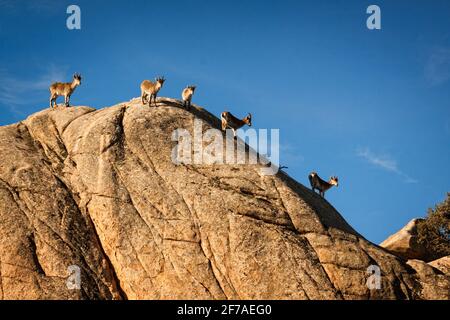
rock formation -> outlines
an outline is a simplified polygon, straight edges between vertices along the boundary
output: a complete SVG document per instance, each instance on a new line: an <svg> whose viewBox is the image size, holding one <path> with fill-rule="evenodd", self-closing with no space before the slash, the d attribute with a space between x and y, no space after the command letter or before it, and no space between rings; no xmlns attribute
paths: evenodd
<svg viewBox="0 0 450 320"><path fill-rule="evenodd" d="M219 120L200 107L195 107L189 112L180 108L177 101L160 98L160 107L141 106L138 98L129 102L98 110L86 107L46 109L31 116L22 122L0 128L0 298L7 299L450 299L450 278L431 266L418 263L408 263L366 240L353 229L328 202L282 172L274 176L261 175L260 165L177 165L172 162L172 132L178 128L192 129L195 117L202 120L204 130L212 127L219 128ZM70 265L81 269L81 286L79 290L67 286ZM377 289L366 285L371 276L367 271L369 266L378 266L381 271L381 288Z"/></svg>
<svg viewBox="0 0 450 320"><path fill-rule="evenodd" d="M449 276L450 276L450 256L446 256L428 263L430 265L435 268L439 270L443 273Z"/></svg>
<svg viewBox="0 0 450 320"><path fill-rule="evenodd" d="M389 237L384 241L380 245L380 246L397 255L405 259L415 259L428 261L429 254L426 248L418 242L417 225L422 219L412 219L407 225L397 232Z"/></svg>

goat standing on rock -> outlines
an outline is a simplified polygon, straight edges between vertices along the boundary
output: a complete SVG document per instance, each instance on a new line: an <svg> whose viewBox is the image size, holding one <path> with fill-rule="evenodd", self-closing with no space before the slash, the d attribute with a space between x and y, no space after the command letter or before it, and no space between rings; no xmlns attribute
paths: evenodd
<svg viewBox="0 0 450 320"><path fill-rule="evenodd" d="M163 85L165 81L164 77L157 77L154 82L148 80L144 80L141 84L141 98L142 102L145 106L146 103L145 100L149 95L148 103L150 107L152 99L153 97L154 101L156 107L157 106L156 101L157 95L159 91Z"/></svg>
<svg viewBox="0 0 450 320"><path fill-rule="evenodd" d="M53 101L55 105L56 108L57 104L56 101L59 95L60 96L64 96L64 98L65 106L68 107L70 102L70 98L72 94L75 90L77 86L81 85L81 75L77 73L75 73L73 77L73 79L71 83L66 83L56 82L52 84L49 88L50 92L50 108L54 107L53 106Z"/></svg>
<svg viewBox="0 0 450 320"><path fill-rule="evenodd" d="M318 190L320 195L324 198L324 196L325 192L333 186L339 187L338 186L338 177L334 176L330 178L331 179L327 182L320 178L316 172L311 172L308 178L309 178L310 183L313 191L314 193L316 188Z"/></svg>
<svg viewBox="0 0 450 320"><path fill-rule="evenodd" d="M188 110L190 109L191 105L191 100L196 88L196 86L191 86L193 85L186 87L182 92L183 108L185 108Z"/></svg>
<svg viewBox="0 0 450 320"><path fill-rule="evenodd" d="M237 130L245 125L251 126L252 115L250 113L244 118L242 120L233 116L230 112L224 111L226 112L222 112L221 116L222 128L223 131L227 129L227 128L231 128L233 130L234 138L236 138L236 130Z"/></svg>

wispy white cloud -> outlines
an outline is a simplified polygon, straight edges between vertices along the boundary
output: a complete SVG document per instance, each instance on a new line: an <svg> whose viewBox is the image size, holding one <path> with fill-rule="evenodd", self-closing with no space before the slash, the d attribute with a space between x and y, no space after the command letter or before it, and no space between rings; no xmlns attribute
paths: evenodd
<svg viewBox="0 0 450 320"><path fill-rule="evenodd" d="M450 79L450 48L444 48L440 47L433 50L430 55L424 69L425 77L428 82L431 86L439 85L446 82Z"/></svg>
<svg viewBox="0 0 450 320"><path fill-rule="evenodd" d="M365 159L369 162L374 165L382 168L388 171L392 171L394 172L398 171L398 169L396 161L391 158L387 155L377 155L372 152L369 148L364 148L362 149L358 149L357 151L357 155Z"/></svg>
<svg viewBox="0 0 450 320"><path fill-rule="evenodd" d="M403 178L405 183L417 183L418 181L402 171L399 167L397 161L387 154L376 154L366 147L367 148L361 148L357 149L356 154L359 157L364 159L371 164L382 169L386 171L392 172Z"/></svg>
<svg viewBox="0 0 450 320"><path fill-rule="evenodd" d="M66 68L56 68L55 66L51 65L35 79L28 79L20 78L10 74L6 69L0 69L0 105L4 105L17 115L23 115L26 113L22 112L23 106L43 100L41 97L46 96L45 93L52 82L61 81L66 78Z"/></svg>

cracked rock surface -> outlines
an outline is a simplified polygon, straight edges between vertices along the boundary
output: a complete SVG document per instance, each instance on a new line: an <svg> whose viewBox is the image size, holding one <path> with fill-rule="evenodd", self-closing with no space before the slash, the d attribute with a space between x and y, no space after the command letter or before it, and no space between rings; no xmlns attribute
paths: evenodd
<svg viewBox="0 0 450 320"><path fill-rule="evenodd" d="M182 127L192 133L195 119L201 119L203 130L219 127L219 120L200 107L193 107L191 112L183 110L174 99L160 99L158 108L141 105L138 98L129 102L98 110L86 107L46 109L31 116L22 122L0 128L0 298L5 299L450 299L450 278L435 268L417 261L407 262L364 239L351 227L329 203L282 172L274 176L261 175L260 165L177 165L172 162L171 155L176 142L172 141L172 131ZM77 290L67 288L68 268L74 265L81 269L81 289ZM372 265L380 266L381 273L381 289L370 289L366 284L370 276L366 269Z"/></svg>

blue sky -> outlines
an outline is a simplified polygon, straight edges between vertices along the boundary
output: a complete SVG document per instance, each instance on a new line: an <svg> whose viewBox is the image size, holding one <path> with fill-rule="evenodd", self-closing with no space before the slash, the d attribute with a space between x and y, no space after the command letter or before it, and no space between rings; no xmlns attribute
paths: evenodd
<svg viewBox="0 0 450 320"><path fill-rule="evenodd" d="M138 97L140 81L162 74L168 79L160 95L178 98L182 86L193 83L198 86L194 101L218 116L225 108L240 116L251 111L255 128L280 128L281 161L290 175L306 185L308 172L314 170L324 177L339 175L340 187L327 192L327 198L354 228L370 240L378 243L407 223L411 218L424 215L428 207L443 200L450 187L450 2L446 0L422 1L401 0L393 1L205 1L62 1L0 0L0 125L16 122L48 105L48 85L54 81L68 81L74 72L82 72L85 81L72 98L72 103L100 108ZM80 5L82 15L81 30L70 31L66 27L66 7L71 4ZM366 29L366 9L371 3L381 7L382 30Z"/></svg>

